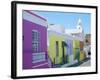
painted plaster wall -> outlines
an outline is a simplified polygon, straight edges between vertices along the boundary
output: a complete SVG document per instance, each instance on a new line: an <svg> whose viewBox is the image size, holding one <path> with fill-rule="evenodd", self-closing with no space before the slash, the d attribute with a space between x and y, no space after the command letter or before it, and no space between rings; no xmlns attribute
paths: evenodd
<svg viewBox="0 0 100 80"><path fill-rule="evenodd" d="M73 60L73 58L71 57L73 54L73 40L67 39L66 44L67 42L67 50L66 54L68 55L68 61L70 64Z"/></svg>
<svg viewBox="0 0 100 80"><path fill-rule="evenodd" d="M37 53L45 52L46 57L47 55L47 30L46 26L44 26L37 24L39 22L35 23L32 21L32 18L27 19L28 17L29 16L30 18L30 15L29 15L26 17L27 16L23 16L23 68L26 69L31 69L33 65L32 62L32 53L34 53L32 50L32 30L37 30L39 33L39 45ZM42 63L44 62L41 62L38 64ZM47 59L47 57L44 58ZM37 63L36 65L38 65Z"/></svg>
<svg viewBox="0 0 100 80"><path fill-rule="evenodd" d="M46 42L47 44L46 36L47 36L46 32L46 28L42 27L43 26L40 27L40 25L35 24L25 20L23 20L23 28L24 26L23 31L24 29L23 33L24 37L23 46L23 51L24 59L23 57L24 61L23 59L24 63L23 65L25 69L26 68L31 68L32 66L32 30L38 30L40 34L40 40L39 41L40 43L38 52L45 52L47 55L47 46ZM39 26L40 28L38 28Z"/></svg>
<svg viewBox="0 0 100 80"><path fill-rule="evenodd" d="M56 34L49 34L49 40L48 53L53 63L54 61L54 57L56 60L56 62L54 63L58 64L62 63L62 53L63 55L62 50L62 42L64 39L64 37ZM56 48L55 44L57 40L59 44L59 55L56 59Z"/></svg>
<svg viewBox="0 0 100 80"><path fill-rule="evenodd" d="M80 41L80 49L83 50L84 44L84 42L82 41Z"/></svg>
<svg viewBox="0 0 100 80"><path fill-rule="evenodd" d="M84 46L84 42L82 41L80 41L80 61L84 60L86 58L86 54L84 50L83 51Z"/></svg>
<svg viewBox="0 0 100 80"><path fill-rule="evenodd" d="M86 57L86 55L84 51L80 51L80 61L84 60Z"/></svg>
<svg viewBox="0 0 100 80"><path fill-rule="evenodd" d="M73 51L74 59L78 59L79 60L80 48L80 41L78 40L73 40Z"/></svg>

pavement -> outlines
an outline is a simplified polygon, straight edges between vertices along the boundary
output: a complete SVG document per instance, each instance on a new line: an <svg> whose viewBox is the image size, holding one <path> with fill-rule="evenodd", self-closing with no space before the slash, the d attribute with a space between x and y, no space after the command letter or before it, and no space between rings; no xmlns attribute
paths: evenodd
<svg viewBox="0 0 100 80"><path fill-rule="evenodd" d="M90 66L91 64L91 60L92 59L88 58L84 60L79 62L75 62L74 64L70 64L69 66L69 64L65 64L61 66L62 68L67 67L77 67Z"/></svg>
<svg viewBox="0 0 100 80"><path fill-rule="evenodd" d="M91 66L91 61L89 60L80 65L78 65L83 67L84 66Z"/></svg>

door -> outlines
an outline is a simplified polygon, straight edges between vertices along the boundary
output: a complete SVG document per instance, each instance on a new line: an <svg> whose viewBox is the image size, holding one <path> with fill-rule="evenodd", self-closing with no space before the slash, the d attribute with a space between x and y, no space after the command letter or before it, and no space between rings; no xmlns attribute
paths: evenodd
<svg viewBox="0 0 100 80"><path fill-rule="evenodd" d="M62 61L64 65L66 62L66 54L65 49L68 49L64 47L67 47L67 45L63 40L62 42Z"/></svg>

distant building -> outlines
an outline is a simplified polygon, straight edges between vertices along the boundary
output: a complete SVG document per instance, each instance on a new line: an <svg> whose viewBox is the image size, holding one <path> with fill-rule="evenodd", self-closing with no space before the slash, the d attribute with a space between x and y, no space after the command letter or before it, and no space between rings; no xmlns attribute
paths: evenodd
<svg viewBox="0 0 100 80"><path fill-rule="evenodd" d="M91 34L86 34L85 37L85 44L87 45L91 45Z"/></svg>
<svg viewBox="0 0 100 80"><path fill-rule="evenodd" d="M91 34L86 34L85 37L84 44L85 42L84 46L85 45L84 49L86 53L87 58L88 57L91 57Z"/></svg>
<svg viewBox="0 0 100 80"><path fill-rule="evenodd" d="M73 37L77 37L78 38L82 41L84 41L84 31L82 27L82 23L80 17L77 23L76 29L67 29L66 28L65 33L73 36Z"/></svg>

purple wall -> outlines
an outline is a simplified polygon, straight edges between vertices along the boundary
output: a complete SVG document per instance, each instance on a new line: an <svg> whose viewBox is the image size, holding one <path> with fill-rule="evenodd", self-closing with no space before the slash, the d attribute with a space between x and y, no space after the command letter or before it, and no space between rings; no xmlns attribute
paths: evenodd
<svg viewBox="0 0 100 80"><path fill-rule="evenodd" d="M73 45L72 47L73 43L72 40L67 40L67 55L72 55L73 53Z"/></svg>
<svg viewBox="0 0 100 80"><path fill-rule="evenodd" d="M47 55L47 31L46 27L36 24L32 22L30 22L26 20L23 19L23 36L24 34L23 41L23 69L32 69L33 64L32 63L32 30L38 30L38 31L40 35L39 39L40 41L39 49L38 52L46 52Z"/></svg>

